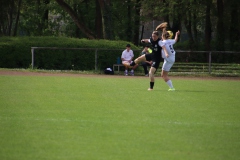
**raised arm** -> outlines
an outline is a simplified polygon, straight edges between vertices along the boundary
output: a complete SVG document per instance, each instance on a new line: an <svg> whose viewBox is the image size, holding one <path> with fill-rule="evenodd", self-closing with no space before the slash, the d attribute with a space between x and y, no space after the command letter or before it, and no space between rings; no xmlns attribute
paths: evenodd
<svg viewBox="0 0 240 160"><path fill-rule="evenodd" d="M177 31L175 35L175 42L179 41L178 40L178 36L180 33L180 31Z"/></svg>

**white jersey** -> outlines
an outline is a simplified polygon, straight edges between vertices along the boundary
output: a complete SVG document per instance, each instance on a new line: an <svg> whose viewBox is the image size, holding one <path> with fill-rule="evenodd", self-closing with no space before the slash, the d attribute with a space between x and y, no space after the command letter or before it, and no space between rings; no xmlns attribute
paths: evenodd
<svg viewBox="0 0 240 160"><path fill-rule="evenodd" d="M131 60L134 56L133 51L130 49L128 52L127 49L125 49L122 53L121 59L122 58L126 59L124 60L127 61Z"/></svg>
<svg viewBox="0 0 240 160"><path fill-rule="evenodd" d="M163 48L162 51L162 58L167 59L170 61L173 61L174 63L175 59L175 53L176 53L173 47L173 43L174 44L177 42L173 39L169 39L161 41L161 47L164 46L165 46L166 49L169 55L168 59L167 56L166 58Z"/></svg>

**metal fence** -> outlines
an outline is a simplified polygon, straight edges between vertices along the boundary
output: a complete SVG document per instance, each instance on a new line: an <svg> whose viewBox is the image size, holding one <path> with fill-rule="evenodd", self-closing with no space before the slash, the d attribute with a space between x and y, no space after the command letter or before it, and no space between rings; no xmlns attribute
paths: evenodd
<svg viewBox="0 0 240 160"><path fill-rule="evenodd" d="M50 47L31 47L32 60L31 65L32 63L32 70L34 67L34 60L35 52L33 51L38 50L46 49L49 50L90 50L95 51L95 70L98 70L98 51L102 50L113 51L119 51L120 55L124 49L109 49L91 48L68 48ZM177 54L180 53L187 53L192 54L190 53L203 54L208 54L208 71L210 75L211 73L212 55L212 54L216 53L225 54L234 54L232 53L239 54L240 56L240 52L228 51L192 51L176 50ZM135 52L141 52L141 50L132 50Z"/></svg>

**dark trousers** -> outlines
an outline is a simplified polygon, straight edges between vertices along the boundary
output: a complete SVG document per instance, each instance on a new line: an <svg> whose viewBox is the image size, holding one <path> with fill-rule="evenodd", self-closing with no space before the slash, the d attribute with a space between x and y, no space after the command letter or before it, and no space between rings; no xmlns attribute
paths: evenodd
<svg viewBox="0 0 240 160"><path fill-rule="evenodd" d="M152 66L148 63L144 62L142 62L142 65L144 69L145 75L149 73L148 72L147 66Z"/></svg>

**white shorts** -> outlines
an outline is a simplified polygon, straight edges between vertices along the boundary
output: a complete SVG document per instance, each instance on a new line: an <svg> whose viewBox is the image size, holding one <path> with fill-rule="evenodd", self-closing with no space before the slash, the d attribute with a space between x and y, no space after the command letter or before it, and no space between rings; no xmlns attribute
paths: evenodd
<svg viewBox="0 0 240 160"><path fill-rule="evenodd" d="M174 62L170 61L172 62L166 60L165 58L164 60L164 64L163 62L162 70L166 71L170 71L171 67L173 66Z"/></svg>
<svg viewBox="0 0 240 160"><path fill-rule="evenodd" d="M122 61L122 64L125 65L130 65L129 61ZM132 62L132 61L131 60L131 62Z"/></svg>

